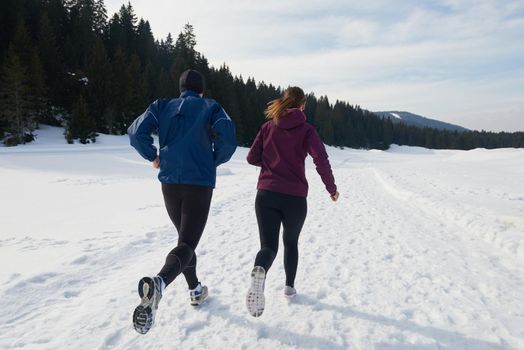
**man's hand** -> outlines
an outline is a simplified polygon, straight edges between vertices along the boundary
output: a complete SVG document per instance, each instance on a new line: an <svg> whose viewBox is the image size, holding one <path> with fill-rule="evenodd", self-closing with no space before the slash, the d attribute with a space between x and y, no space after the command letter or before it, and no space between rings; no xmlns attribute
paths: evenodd
<svg viewBox="0 0 524 350"><path fill-rule="evenodd" d="M335 194L330 197L335 203L338 199L339 197L339 192L337 191Z"/></svg>
<svg viewBox="0 0 524 350"><path fill-rule="evenodd" d="M160 160L158 156L157 157L152 163L153 168L158 169L160 168Z"/></svg>

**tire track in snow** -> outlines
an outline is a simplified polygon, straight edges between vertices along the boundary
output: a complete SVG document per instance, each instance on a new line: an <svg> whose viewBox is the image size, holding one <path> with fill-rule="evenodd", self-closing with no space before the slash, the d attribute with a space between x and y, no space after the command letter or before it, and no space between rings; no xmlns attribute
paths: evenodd
<svg viewBox="0 0 524 350"><path fill-rule="evenodd" d="M394 234L394 239L402 244L402 249L410 252L409 255L417 258L420 268L414 268L404 263L400 272L397 276L405 287L404 295L408 296L410 303L415 302L417 290L412 287L419 288L419 291L433 291L438 295L442 295L443 301L436 300L434 295L427 294L419 301L420 307L426 304L425 299L431 301L432 306L439 308L440 318L443 325L461 328L475 328L473 324L486 322L493 323L493 330L501 334L507 333L508 329L514 328L511 320L520 318L517 311L519 301L524 299L523 291L522 268L506 257L504 264L499 262L505 255L487 247L484 241L462 239L454 226L448 224L432 211L427 212L410 194L389 185L384 189L384 182L372 175L377 173L376 169L370 168L366 177L375 180L368 182L369 199L380 203L381 210L391 219L385 229ZM420 309L416 308L411 311L406 307L407 316L417 317L423 320L425 316L420 314ZM504 320L497 319L496 314L500 314L500 309L507 309L508 317ZM497 289L498 285L510 286L509 291ZM437 313L428 311L428 315L438 320ZM506 335L509 339L518 334L514 332ZM448 307L456 304L461 306L457 309ZM474 315L474 319L469 319L464 315ZM405 220L396 220L391 217L403 218ZM385 255L396 255L394 251Z"/></svg>
<svg viewBox="0 0 524 350"><path fill-rule="evenodd" d="M445 202L441 201L437 204L424 198L420 195L408 190L399 188L392 178L383 174L375 168L372 168L374 175L384 190L408 206L415 210L423 212L427 216L445 226L449 226L457 232L461 232L469 234L465 238L472 240L477 240L480 235L493 249L492 242L497 243L497 246L513 254L518 258L524 261L524 247L521 246L521 238L515 242L510 241L499 238L500 234L497 230L501 230L500 227L495 227L494 223L499 219L487 212L475 213L475 208L468 208L471 210L453 208L453 209L447 208ZM519 227L524 228L524 219L513 217L513 219ZM452 194L447 194L449 199Z"/></svg>

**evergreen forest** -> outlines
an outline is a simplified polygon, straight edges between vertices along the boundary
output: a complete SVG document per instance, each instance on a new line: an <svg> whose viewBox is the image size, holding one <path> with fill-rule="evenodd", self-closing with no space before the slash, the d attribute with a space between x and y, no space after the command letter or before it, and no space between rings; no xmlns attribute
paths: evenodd
<svg viewBox="0 0 524 350"><path fill-rule="evenodd" d="M10 146L33 141L35 131L41 123L65 127L65 137L70 144L77 140L82 143L95 142L98 133L125 134L130 123L158 98L179 97L178 78L183 71L190 68L200 71L206 79L205 97L212 98L219 102L235 122L239 145L249 146L265 119L264 111L268 102L280 96L283 88L254 78L235 75L225 63L219 67L211 66L205 56L195 49L197 41L191 24L180 24L181 31L175 38L170 34L165 38L155 38L149 22L137 16L131 4L123 5L117 13L109 15L103 0L1 0L0 5L0 140ZM393 144L452 149L524 147L524 132L446 131L428 128L419 128L381 118L357 105L352 105L344 101L330 101L327 96L318 96L309 92L305 111L309 122L315 126L325 144L342 147L386 149Z"/></svg>

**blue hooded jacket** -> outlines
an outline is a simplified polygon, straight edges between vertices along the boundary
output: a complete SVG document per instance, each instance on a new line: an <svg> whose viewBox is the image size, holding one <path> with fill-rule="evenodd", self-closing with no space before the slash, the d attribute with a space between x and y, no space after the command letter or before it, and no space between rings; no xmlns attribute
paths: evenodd
<svg viewBox="0 0 524 350"><path fill-rule="evenodd" d="M215 188L216 178L216 167L230 159L236 148L235 128L233 122L224 110L215 100L201 98L197 93L187 89L177 99L160 99L151 104L143 114L136 119L128 129L128 133L131 144L144 159L154 161L157 156L157 149L153 143L152 133L157 129L159 134L159 145L160 171L158 177L162 183L203 185Z"/></svg>

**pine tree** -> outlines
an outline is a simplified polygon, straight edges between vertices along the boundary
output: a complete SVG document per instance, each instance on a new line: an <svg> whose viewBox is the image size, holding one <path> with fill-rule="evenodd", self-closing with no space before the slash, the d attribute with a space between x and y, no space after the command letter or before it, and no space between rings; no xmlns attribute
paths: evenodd
<svg viewBox="0 0 524 350"><path fill-rule="evenodd" d="M66 5L63 0L47 0L44 2L44 11L41 13L46 13L50 21L50 25L54 31L53 33L55 38L58 45L59 50L62 50L62 45L69 34L70 30L68 12Z"/></svg>
<svg viewBox="0 0 524 350"><path fill-rule="evenodd" d="M122 35L123 42L119 43L128 55L136 51L136 39L137 19L132 6L129 1L127 6L123 5L119 11L120 25L122 29Z"/></svg>
<svg viewBox="0 0 524 350"><path fill-rule="evenodd" d="M29 70L30 76L31 95L33 99L33 108L35 115L37 121L45 122L50 120L51 107L49 98L48 97L48 89L46 81L46 77L43 66L38 51L35 47L32 51L31 61L31 65Z"/></svg>
<svg viewBox="0 0 524 350"><path fill-rule="evenodd" d="M93 30L94 32L99 38L103 36L105 31L106 31L108 18L107 11L105 7L104 0L95 0L93 5L94 7Z"/></svg>
<svg viewBox="0 0 524 350"><path fill-rule="evenodd" d="M176 96L178 91L178 86L176 89L172 79L170 75L167 71L162 68L160 71L159 76L157 83L156 90L156 96L159 98L171 98Z"/></svg>
<svg viewBox="0 0 524 350"><path fill-rule="evenodd" d="M70 31L70 38L76 44L72 53L74 57L73 62L73 69L80 69L85 66L91 49L94 45L97 35L104 25L103 19L97 17L95 0L70 0L68 4L71 30ZM100 28L96 26L102 26Z"/></svg>
<svg viewBox="0 0 524 350"><path fill-rule="evenodd" d="M43 13L40 19L40 24L37 36L37 45L44 71L47 78L47 84L49 88L49 96L51 100L58 101L60 96L64 95L63 86L64 74L62 70L63 62L55 34L55 30L52 25L47 13Z"/></svg>
<svg viewBox="0 0 524 350"><path fill-rule="evenodd" d="M393 138L394 128L392 120L388 117L385 121L385 125L384 125L382 138L384 146L383 149L388 149L392 142L393 142Z"/></svg>
<svg viewBox="0 0 524 350"><path fill-rule="evenodd" d="M321 96L318 101L316 110L315 115L317 122L319 130L318 130L324 142L329 145L334 145L334 132L333 127L330 116L331 111L331 107L328 100L327 96Z"/></svg>
<svg viewBox="0 0 524 350"><path fill-rule="evenodd" d="M145 90L145 82L142 77L141 66L140 60L137 54L132 54L128 67L128 75L130 78L130 93L127 105L126 118L124 126L125 130L132 123L134 119L144 111L147 106L146 101L147 92Z"/></svg>
<svg viewBox="0 0 524 350"><path fill-rule="evenodd" d="M239 103L235 91L234 79L229 69L226 65L222 65L216 73L211 75L210 80L211 84L215 86L213 98L214 98L220 103L236 125L237 139L240 145L247 143L247 138L245 132L245 124L242 120L242 116L240 112Z"/></svg>
<svg viewBox="0 0 524 350"><path fill-rule="evenodd" d="M141 19L138 25L137 30L137 53L139 56L142 63L146 64L150 62L156 61L156 49L154 37L152 33L150 25L148 21Z"/></svg>
<svg viewBox="0 0 524 350"><path fill-rule="evenodd" d="M346 139L347 135L346 125L347 113L347 109L343 102L337 100L333 107L333 111L331 114L331 122L333 126L333 140L334 144L339 145L344 145L348 143Z"/></svg>
<svg viewBox="0 0 524 350"><path fill-rule="evenodd" d="M155 93L156 83L158 75L155 70L154 65L150 62L148 62L142 74L142 85L144 86L146 102L150 103L158 97Z"/></svg>
<svg viewBox="0 0 524 350"><path fill-rule="evenodd" d="M12 42L15 29L16 29L20 19L23 15L23 9L25 4L21 1L17 0L2 0L0 3L0 63L5 58L10 43Z"/></svg>
<svg viewBox="0 0 524 350"><path fill-rule="evenodd" d="M174 53L177 59L181 59L186 64L188 68L195 67L197 60L197 55L195 50L196 42L196 38L194 34L194 30L193 26L188 23L184 26L183 31L179 35L175 44Z"/></svg>
<svg viewBox="0 0 524 350"><path fill-rule="evenodd" d="M66 135L66 139L68 140L68 143L73 143L73 140L79 138L79 141L83 144L96 141L96 125L95 121L89 113L87 105L85 100L83 96L81 96L76 103L74 107L73 111Z"/></svg>
<svg viewBox="0 0 524 350"><path fill-rule="evenodd" d="M26 24L25 20L21 19L18 23L13 39L12 44L14 52L24 66L29 66L31 61L31 52L29 48L33 47L33 43L29 34Z"/></svg>
<svg viewBox="0 0 524 350"><path fill-rule="evenodd" d="M87 88L87 102L90 110L95 119L97 130L103 132L110 132L109 122L104 118L110 115L105 113L111 108L112 101L113 75L112 68L105 48L100 37L96 42L88 63L86 71L89 82Z"/></svg>
<svg viewBox="0 0 524 350"><path fill-rule="evenodd" d="M175 48L174 41L170 32L168 34L165 41L162 46L166 52L167 53L170 55L174 54Z"/></svg>
<svg viewBox="0 0 524 350"><path fill-rule="evenodd" d="M124 134L126 131L126 124L132 116L129 110L129 102L131 99L132 90L131 83L131 78L129 74L128 63L128 58L120 46L116 51L112 66L113 66L113 92L111 105L114 105L116 113L114 126L113 124L110 132L118 134Z"/></svg>
<svg viewBox="0 0 524 350"><path fill-rule="evenodd" d="M170 73L173 84L173 86L177 87L176 91L173 91L172 95L179 93L178 88L178 83L180 75L186 70L187 70L190 66L183 56L179 55L180 56L177 56L172 65L170 69Z"/></svg>
<svg viewBox="0 0 524 350"><path fill-rule="evenodd" d="M113 57L118 47L122 47L124 41L124 37L123 30L120 24L120 16L116 12L109 21L107 28L107 34L106 32L107 40L106 38L108 44L107 49L111 57Z"/></svg>
<svg viewBox="0 0 524 350"><path fill-rule="evenodd" d="M34 121L34 113L32 109L28 75L27 70L22 64L15 51L14 46L10 46L5 64L2 68L2 72L0 92L0 118L6 126L6 131L12 135L5 142L10 145L14 145L25 142L32 139L32 132L35 126Z"/></svg>
<svg viewBox="0 0 524 350"><path fill-rule="evenodd" d="M256 93L256 84L254 79L248 79L244 84L242 77L240 77L235 79L235 95L238 101L242 122L244 125L244 145L250 146L258 131L259 127L264 121L264 116L262 110L258 107L260 103Z"/></svg>

